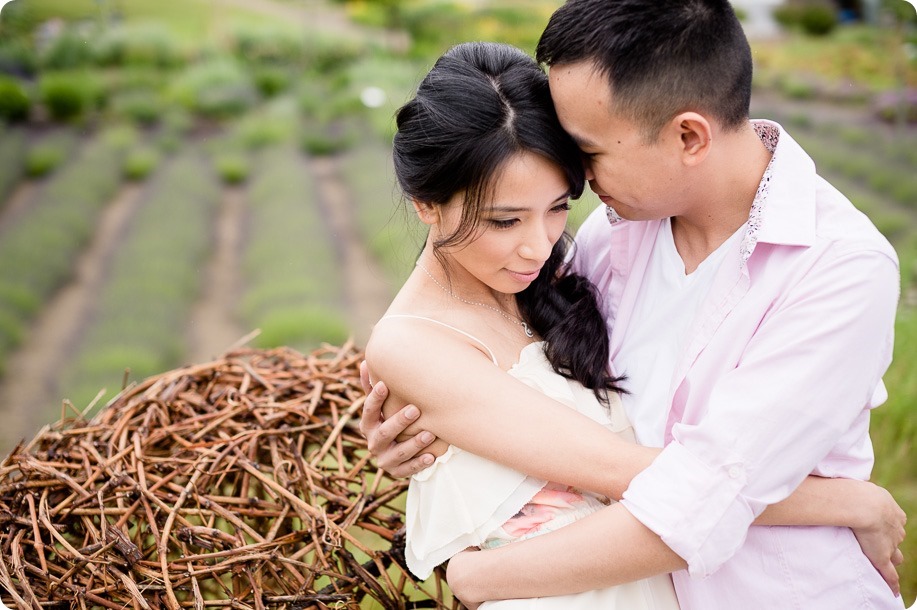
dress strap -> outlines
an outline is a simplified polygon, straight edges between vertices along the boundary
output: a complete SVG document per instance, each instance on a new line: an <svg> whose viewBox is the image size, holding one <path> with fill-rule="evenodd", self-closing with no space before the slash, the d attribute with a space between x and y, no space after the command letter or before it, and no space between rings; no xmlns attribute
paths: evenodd
<svg viewBox="0 0 917 610"><path fill-rule="evenodd" d="M485 348L495 365L499 366L497 359L493 352L484 342L470 334L460 329L435 319L426 317L407 314L389 314L380 319L380 321L389 318L402 318L423 320L437 324L452 330L476 342Z"/></svg>

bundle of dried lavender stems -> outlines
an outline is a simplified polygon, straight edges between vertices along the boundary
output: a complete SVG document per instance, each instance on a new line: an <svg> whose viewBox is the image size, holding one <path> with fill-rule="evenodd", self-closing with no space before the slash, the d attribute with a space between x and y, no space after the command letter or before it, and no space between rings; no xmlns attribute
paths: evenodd
<svg viewBox="0 0 917 610"><path fill-rule="evenodd" d="M412 580L403 562L403 495L408 482L388 480L373 465L357 426L364 397L359 380L361 353L350 344L339 348L327 346L305 356L291 349L233 351L212 362L166 372L128 388L90 419L70 417L42 430L30 443L18 445L0 467L0 576L3 602L20 608L201 609L208 608L271 609L318 608L457 608L446 589L441 570L423 585Z"/></svg>

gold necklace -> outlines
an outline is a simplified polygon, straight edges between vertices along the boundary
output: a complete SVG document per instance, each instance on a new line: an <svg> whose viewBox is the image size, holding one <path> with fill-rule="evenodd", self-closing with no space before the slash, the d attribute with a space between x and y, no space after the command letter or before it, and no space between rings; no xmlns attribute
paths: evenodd
<svg viewBox="0 0 917 610"><path fill-rule="evenodd" d="M453 298L467 304L481 306L492 310L498 313L506 319L521 326L525 334L529 338L534 337L534 333L525 321L506 313L502 309L480 302L469 301L456 294L438 281L425 266L417 261L416 266L423 270L429 278L447 294Z"/></svg>

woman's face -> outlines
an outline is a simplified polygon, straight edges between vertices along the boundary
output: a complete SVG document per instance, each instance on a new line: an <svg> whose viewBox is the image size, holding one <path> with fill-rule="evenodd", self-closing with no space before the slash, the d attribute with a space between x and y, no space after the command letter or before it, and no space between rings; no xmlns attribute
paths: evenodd
<svg viewBox="0 0 917 610"><path fill-rule="evenodd" d="M451 259L450 276L454 291L468 298L486 289L509 294L520 292L535 280L565 228L569 207L570 187L564 172L558 165L534 153L523 153L510 159L497 177L492 199L482 212L475 233L459 245L441 248L440 252ZM440 209L440 235L450 235L458 228L464 197L460 194Z"/></svg>

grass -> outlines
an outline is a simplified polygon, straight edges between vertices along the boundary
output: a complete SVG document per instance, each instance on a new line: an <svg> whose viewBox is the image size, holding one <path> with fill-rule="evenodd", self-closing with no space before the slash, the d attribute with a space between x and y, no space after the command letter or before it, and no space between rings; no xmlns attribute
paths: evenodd
<svg viewBox="0 0 917 610"><path fill-rule="evenodd" d="M129 21L146 21L163 23L184 43L196 46L200 41L218 39L226 34L232 27L259 24L284 25L282 21L274 17L268 17L258 11L233 3L220 3L207 0L28 0L24 20L33 27L55 16L69 21L90 20L105 20L116 14Z"/></svg>

